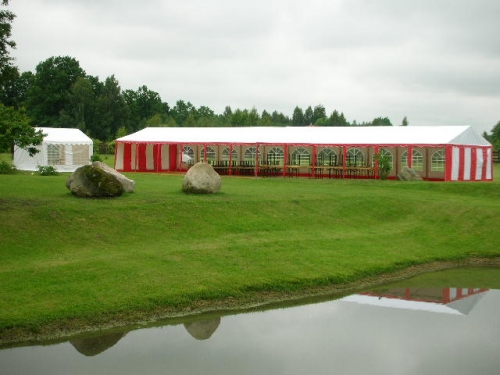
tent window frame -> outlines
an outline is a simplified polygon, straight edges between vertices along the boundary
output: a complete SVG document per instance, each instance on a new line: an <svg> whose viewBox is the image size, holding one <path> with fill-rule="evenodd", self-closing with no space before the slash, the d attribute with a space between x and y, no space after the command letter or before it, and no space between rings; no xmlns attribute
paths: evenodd
<svg viewBox="0 0 500 375"><path fill-rule="evenodd" d="M50 165L63 165L64 163L64 145L60 144L48 144L47 147L47 164Z"/></svg>
<svg viewBox="0 0 500 375"><path fill-rule="evenodd" d="M311 164L311 153L306 148L302 147L298 147L292 152L291 157L291 163L292 165L303 166L310 166Z"/></svg>
<svg viewBox="0 0 500 375"><path fill-rule="evenodd" d="M338 165L338 156L334 149L326 147L325 146L317 155L317 165L320 166L334 166Z"/></svg>
<svg viewBox="0 0 500 375"><path fill-rule="evenodd" d="M436 151L432 154L431 161L431 171L434 172L445 172L446 155L445 151L441 149Z"/></svg>
<svg viewBox="0 0 500 375"><path fill-rule="evenodd" d="M363 152L360 148L354 147L348 149L346 157L346 166L351 167L357 167L364 166L365 164L365 156Z"/></svg>
<svg viewBox="0 0 500 375"><path fill-rule="evenodd" d="M206 161L207 163L216 161L217 160L217 156L216 152L214 148L210 146L207 146L206 149ZM200 160L205 161L205 148L202 148L200 151Z"/></svg>
<svg viewBox="0 0 500 375"><path fill-rule="evenodd" d="M412 150L412 168L413 170L422 172L424 169L424 159L423 155L420 151L416 150ZM401 164L402 168L408 167L408 151L405 151L401 156Z"/></svg>

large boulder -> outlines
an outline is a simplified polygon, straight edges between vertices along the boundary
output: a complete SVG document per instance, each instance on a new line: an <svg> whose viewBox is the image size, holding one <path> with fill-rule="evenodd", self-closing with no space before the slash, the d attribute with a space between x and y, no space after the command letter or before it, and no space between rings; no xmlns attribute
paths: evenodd
<svg viewBox="0 0 500 375"><path fill-rule="evenodd" d="M411 181L421 181L422 177L414 170L408 167L406 167L398 174L397 178L398 180Z"/></svg>
<svg viewBox="0 0 500 375"><path fill-rule="evenodd" d="M209 163L198 162L189 169L184 177L182 188L183 191L187 193L204 194L208 194L217 193L221 187L221 180L220 176Z"/></svg>
<svg viewBox="0 0 500 375"><path fill-rule="evenodd" d="M107 173L114 175L124 188L124 192L133 192L135 187L135 181L130 179L126 177L122 174L118 172L117 171L106 164L98 161L92 163L92 165L98 168L100 168Z"/></svg>
<svg viewBox="0 0 500 375"><path fill-rule="evenodd" d="M122 182L125 181L126 177L121 178L119 173L103 164L99 162L94 162L93 164L83 166L79 168L71 174L66 183L66 187L76 196L90 198L113 197L121 196L126 191ZM129 192L134 189L130 190L130 184L128 181L126 184ZM134 184L132 180L132 187Z"/></svg>

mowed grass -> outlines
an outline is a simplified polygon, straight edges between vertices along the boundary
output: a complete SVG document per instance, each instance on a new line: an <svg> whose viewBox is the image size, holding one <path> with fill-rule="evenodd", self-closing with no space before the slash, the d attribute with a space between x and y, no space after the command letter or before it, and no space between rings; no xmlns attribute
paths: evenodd
<svg viewBox="0 0 500 375"><path fill-rule="evenodd" d="M251 178L223 177L222 192L215 195L187 195L181 192L182 174L126 174L137 182L135 192L115 199L84 199L73 197L64 185L69 175L46 177L30 174L0 175L0 334L11 329L37 330L48 324L97 324L138 314L157 313L163 309L186 309L201 300L243 299L267 292L283 293L321 286L338 285L434 261L460 260L475 257L500 257L498 221L500 212L500 183L457 183L356 180L322 180L287 178Z"/></svg>

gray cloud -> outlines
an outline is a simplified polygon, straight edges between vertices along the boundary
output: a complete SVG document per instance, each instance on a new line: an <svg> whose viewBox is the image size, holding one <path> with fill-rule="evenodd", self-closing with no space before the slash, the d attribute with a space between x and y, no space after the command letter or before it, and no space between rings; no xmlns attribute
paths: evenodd
<svg viewBox="0 0 500 375"><path fill-rule="evenodd" d="M114 73L124 89L134 89L144 84L161 95L162 99L172 104L179 99L189 100L196 105L207 105L219 113L225 106L277 110L291 115L295 106L324 105L328 111L341 110L349 120L367 121L379 116L388 116L395 125L406 115L411 125L470 124L480 131L489 131L500 118L500 49L497 17L500 12L500 4L495 0L464 1L425 0L421 1L318 0L300 1L187 0L180 2L168 0L133 1L34 0L28 5L21 1L11 2L10 9L19 16L14 22L13 36L19 46L14 55L21 70L33 70L38 63L51 56L64 55L75 57L89 74L104 78Z"/></svg>

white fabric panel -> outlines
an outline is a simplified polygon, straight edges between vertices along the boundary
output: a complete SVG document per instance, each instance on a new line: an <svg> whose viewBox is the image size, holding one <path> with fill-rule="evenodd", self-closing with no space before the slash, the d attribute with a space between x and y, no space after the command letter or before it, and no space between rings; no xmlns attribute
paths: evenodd
<svg viewBox="0 0 500 375"><path fill-rule="evenodd" d="M478 180L482 180L483 176L482 175L482 170L484 162L483 154L483 150L481 149L477 149L476 152L476 162L475 179Z"/></svg>
<svg viewBox="0 0 500 375"><path fill-rule="evenodd" d="M123 170L124 166L123 160L124 158L124 144L120 143L116 143L116 153L115 164L115 168L119 170Z"/></svg>
<svg viewBox="0 0 500 375"><path fill-rule="evenodd" d="M492 150L491 148L487 150L487 163L486 174L485 178L488 179L492 179L492 168L489 166L492 166Z"/></svg>
<svg viewBox="0 0 500 375"><path fill-rule="evenodd" d="M453 147L452 150L452 175L451 180L454 181L458 181L459 177L460 165L460 151L458 147Z"/></svg>
<svg viewBox="0 0 500 375"><path fill-rule="evenodd" d="M169 145L162 145L161 148L161 169L164 170L170 169L169 168Z"/></svg>
<svg viewBox="0 0 500 375"><path fill-rule="evenodd" d="M464 162L463 166L464 172L464 180L466 180L466 181L471 179L471 148L465 148L464 153Z"/></svg>
<svg viewBox="0 0 500 375"><path fill-rule="evenodd" d="M146 147L146 169L149 170L154 170L154 154L153 156L154 149L154 145L152 144L148 144Z"/></svg>

